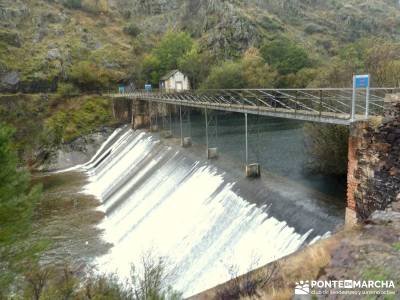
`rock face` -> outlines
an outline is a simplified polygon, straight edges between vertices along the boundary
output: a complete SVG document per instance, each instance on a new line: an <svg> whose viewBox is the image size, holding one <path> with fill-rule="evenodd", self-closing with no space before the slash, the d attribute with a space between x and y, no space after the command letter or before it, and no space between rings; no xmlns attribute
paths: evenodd
<svg viewBox="0 0 400 300"><path fill-rule="evenodd" d="M385 116L381 125L375 127L366 122L358 122L352 125L350 132L348 187L348 207L356 210L358 219L366 219L376 210L385 210L391 203L395 201L400 193L400 95L395 95L387 98L385 105Z"/></svg>
<svg viewBox="0 0 400 300"><path fill-rule="evenodd" d="M12 72L7 72L2 75L0 73L0 90L7 91L15 91L18 89L18 85L20 81L19 73L15 71L10 71Z"/></svg>
<svg viewBox="0 0 400 300"><path fill-rule="evenodd" d="M94 155L101 145L108 137L112 133L113 129L111 128L103 128L98 131L86 136L80 137L70 143L61 145L58 149L42 149L40 154L38 156L42 159L42 164L35 169L40 171L50 171L63 169L72 167L76 165L85 163L90 160L93 155Z"/></svg>

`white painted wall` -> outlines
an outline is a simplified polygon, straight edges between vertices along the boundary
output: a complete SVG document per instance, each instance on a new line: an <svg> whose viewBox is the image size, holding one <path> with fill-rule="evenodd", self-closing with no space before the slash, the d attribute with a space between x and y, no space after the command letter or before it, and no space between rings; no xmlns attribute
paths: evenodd
<svg viewBox="0 0 400 300"><path fill-rule="evenodd" d="M184 90L188 90L190 89L190 85L188 77L184 75L184 74L180 72L176 72L173 76L166 81L165 82L165 89L170 90L168 89L179 90L177 89Z"/></svg>

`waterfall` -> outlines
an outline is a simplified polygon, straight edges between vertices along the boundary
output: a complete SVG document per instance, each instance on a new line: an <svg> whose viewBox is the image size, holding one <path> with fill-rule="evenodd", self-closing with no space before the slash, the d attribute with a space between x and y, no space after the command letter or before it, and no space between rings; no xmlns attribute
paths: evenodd
<svg viewBox="0 0 400 300"><path fill-rule="evenodd" d="M182 292L184 296L189 296L226 281L230 279L229 267L235 266L241 275L251 268L256 268L296 251L311 237L312 229L302 233L297 232L295 228L269 214L268 205L261 206L253 204L242 197L234 189L236 183L223 172L205 160L197 160L184 154L179 148L166 145L153 136L144 132L124 128L116 131L104 144L90 161L81 167L87 172L90 181L85 188L85 192L96 196L101 202L101 209L105 214L105 218L99 226L104 229L104 239L113 245L107 254L97 259L99 270L105 272L115 272L123 278L129 276L131 264L138 264L142 254L151 249L156 249L158 255L167 257L175 271L171 282L174 288Z"/></svg>

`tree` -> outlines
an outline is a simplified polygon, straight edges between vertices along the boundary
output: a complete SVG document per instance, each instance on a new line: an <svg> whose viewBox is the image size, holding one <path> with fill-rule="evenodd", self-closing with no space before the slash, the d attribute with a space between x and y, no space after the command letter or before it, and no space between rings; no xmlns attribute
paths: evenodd
<svg viewBox="0 0 400 300"><path fill-rule="evenodd" d="M186 53L192 49L193 41L187 33L183 32L168 31L163 37L157 46L152 51L150 54L145 56L143 62L143 68L146 80L154 84L158 84L160 77L169 71L178 68L178 62Z"/></svg>
<svg viewBox="0 0 400 300"><path fill-rule="evenodd" d="M107 88L114 82L118 79L116 74L110 71L100 67L96 64L88 61L81 61L70 68L68 75L69 79L77 86L84 91L91 91L96 90L98 91Z"/></svg>
<svg viewBox="0 0 400 300"><path fill-rule="evenodd" d="M18 168L18 164L17 155L12 145L12 138L15 131L4 124L0 123L0 243L10 238L14 238L20 233L24 233L29 226L35 205L40 195L40 187L30 188L30 174L25 170Z"/></svg>
<svg viewBox="0 0 400 300"><path fill-rule="evenodd" d="M190 50L183 55L178 61L178 66L181 71L188 76L189 80L190 80L191 88L195 89L198 88L200 82L202 82L207 76L210 70L211 61L211 57L209 53L205 52L201 53L199 45L195 43Z"/></svg>
<svg viewBox="0 0 400 300"><path fill-rule="evenodd" d="M213 67L210 74L202 85L202 88L211 89L224 89L243 88L247 87L247 82L243 70L242 66L240 62L230 61L226 61L218 66Z"/></svg>
<svg viewBox="0 0 400 300"><path fill-rule="evenodd" d="M268 65L260 55L258 49L250 48L246 52L241 60L233 61L226 61L220 65L212 68L210 74L202 85L203 88L214 89L220 88L223 89L246 88L252 88L273 87L276 79L277 73L275 69Z"/></svg>
<svg viewBox="0 0 400 300"><path fill-rule="evenodd" d="M269 88L273 87L277 76L276 70L267 64L261 56L259 50L255 48L249 48L245 53L242 62L243 73L246 80L246 88Z"/></svg>
<svg viewBox="0 0 400 300"><path fill-rule="evenodd" d="M304 128L306 136L306 148L311 157L310 166L309 164L310 169L314 171L332 175L343 176L347 174L348 139L349 133L347 126L307 123Z"/></svg>
<svg viewBox="0 0 400 300"><path fill-rule="evenodd" d="M265 44L261 49L261 54L265 61L269 64L277 69L280 75L286 75L292 73L296 73L303 68L311 66L311 62L306 51L301 47L297 45L293 42L287 39L283 38L279 38Z"/></svg>
<svg viewBox="0 0 400 300"><path fill-rule="evenodd" d="M398 86L400 82L400 44L374 38L372 39L363 39L346 47L339 52L339 55L333 58L325 65L321 67L312 85L318 87L332 86L339 87L351 87L353 74L369 73L372 78L372 85L377 87L386 86Z"/></svg>

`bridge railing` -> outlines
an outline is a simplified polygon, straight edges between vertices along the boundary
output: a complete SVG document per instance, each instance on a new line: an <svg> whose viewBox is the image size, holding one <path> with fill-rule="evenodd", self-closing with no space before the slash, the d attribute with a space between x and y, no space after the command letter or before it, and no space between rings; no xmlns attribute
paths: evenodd
<svg viewBox="0 0 400 300"><path fill-rule="evenodd" d="M137 91L116 95L123 96L136 97L144 100L186 105L198 107L206 107L231 111L241 111L261 114L294 115L298 117L326 118L345 121L351 119L352 115L352 101L353 89L349 88L336 89L332 88L326 88L324 89L234 89L200 90L176 91L173 90ZM391 93L400 92L400 88L370 88L369 93L368 116L378 116L383 114L384 100L387 94ZM367 108L366 102L367 94L366 90L358 89L356 93L355 110L354 114L356 119L366 118Z"/></svg>

